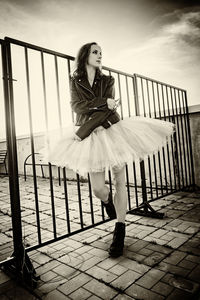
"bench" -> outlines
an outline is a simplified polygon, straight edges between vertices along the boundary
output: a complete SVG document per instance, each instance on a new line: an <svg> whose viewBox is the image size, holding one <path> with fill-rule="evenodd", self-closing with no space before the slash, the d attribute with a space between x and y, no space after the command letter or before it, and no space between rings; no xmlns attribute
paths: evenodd
<svg viewBox="0 0 200 300"><path fill-rule="evenodd" d="M0 165L3 164L6 172L6 174L8 174L7 170L6 161L7 154L7 150L0 150Z"/></svg>
<svg viewBox="0 0 200 300"><path fill-rule="evenodd" d="M49 163L44 162L41 154L39 153L34 153L35 157L35 166L39 166L41 169L42 177L45 178L44 174L44 170L43 167L48 166L49 166ZM27 166L31 166L33 165L32 162L32 154L31 154L27 156L24 162L24 178L26 182L27 173L26 175L26 168ZM60 166L59 168L58 166L58 173L59 185L61 185ZM52 165L50 166L56 166L54 165L50 164Z"/></svg>

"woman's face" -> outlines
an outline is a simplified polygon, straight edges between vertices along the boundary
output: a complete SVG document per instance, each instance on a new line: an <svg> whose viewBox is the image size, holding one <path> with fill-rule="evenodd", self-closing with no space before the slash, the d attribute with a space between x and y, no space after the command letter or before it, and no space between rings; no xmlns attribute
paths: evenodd
<svg viewBox="0 0 200 300"><path fill-rule="evenodd" d="M88 55L88 60L87 64L96 68L101 66L101 62L102 56L101 48L97 45L91 45L90 52L89 57Z"/></svg>

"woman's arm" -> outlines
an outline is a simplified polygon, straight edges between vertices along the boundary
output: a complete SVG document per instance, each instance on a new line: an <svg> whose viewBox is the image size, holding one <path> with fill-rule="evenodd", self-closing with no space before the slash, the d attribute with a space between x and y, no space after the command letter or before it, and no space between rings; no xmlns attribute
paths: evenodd
<svg viewBox="0 0 200 300"><path fill-rule="evenodd" d="M104 97L94 97L93 99L89 100L84 100L80 99L80 98L77 91L74 80L72 78L71 83L71 102L72 110L76 113L84 114L88 114L102 106L107 106L107 99L110 98L114 98L114 79L111 75L110 78L110 79L104 95L102 96Z"/></svg>

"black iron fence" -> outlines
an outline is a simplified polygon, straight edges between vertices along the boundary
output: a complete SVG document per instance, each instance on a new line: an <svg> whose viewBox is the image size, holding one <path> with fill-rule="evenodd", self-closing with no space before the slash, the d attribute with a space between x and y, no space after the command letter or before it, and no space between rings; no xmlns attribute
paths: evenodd
<svg viewBox="0 0 200 300"><path fill-rule="evenodd" d="M84 179L88 186L88 192L90 212L90 220L85 226L84 213L82 208L81 189L81 178L76 173L77 185L77 212L79 216L79 228L72 229L70 219L68 184L68 169L62 168L61 175L64 198L66 231L58 235L55 196L55 187L54 170L50 163L48 167L48 173L51 202L51 218L53 226L53 236L47 239L43 238L41 226L40 198L38 192L38 172L36 168L35 155L38 149L35 132L40 131L48 132L55 125L61 128L74 120L73 114L70 107L70 75L74 58L70 56L6 37L5 40L1 40L3 80L5 103L6 127L11 206L12 214L13 237L15 256L20 255L18 249L22 242L22 237L20 204L24 195L20 196L20 191L18 165L19 154L17 148L17 137L20 132L19 119L23 118L23 129L26 128L26 133L30 141L30 152L32 160L31 165L35 204L35 215L37 226L37 239L32 246L26 249L28 251L32 250L107 221L104 215L103 207L101 207L101 220L95 221L92 192L89 176ZM112 75L115 79L116 96L122 99L119 111L121 118L139 115L146 117L157 118L170 121L176 124L177 129L170 141L158 154L152 155L142 162L135 162L131 165L126 165L126 179L128 198L128 207L129 213L135 213L157 217L163 217L163 215L156 212L152 209L150 202L171 193L194 185L194 172L192 156L190 127L186 91L168 84L136 74L129 74L103 66L104 73ZM109 171L108 182L112 193L112 177ZM58 123L51 124L52 119Z"/></svg>

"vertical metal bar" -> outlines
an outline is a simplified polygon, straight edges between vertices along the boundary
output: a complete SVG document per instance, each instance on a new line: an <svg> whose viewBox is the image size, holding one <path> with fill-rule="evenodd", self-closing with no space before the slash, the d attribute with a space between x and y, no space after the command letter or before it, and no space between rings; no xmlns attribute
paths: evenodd
<svg viewBox="0 0 200 300"><path fill-rule="evenodd" d="M149 88L149 81L146 81L147 93L148 106L149 110L149 116L151 119L151 110L150 101Z"/></svg>
<svg viewBox="0 0 200 300"><path fill-rule="evenodd" d="M155 156L153 153L153 157L154 169L154 177L155 181L156 193L157 198L158 196L158 192L157 177L156 163L155 160Z"/></svg>
<svg viewBox="0 0 200 300"><path fill-rule="evenodd" d="M161 162L160 153L160 149L158 152L158 161L159 169L160 179L161 193L163 196L163 191L162 176ZM156 83L157 89L158 106L159 108L159 119L161 120L162 118L161 113L160 98L158 83Z"/></svg>
<svg viewBox="0 0 200 300"><path fill-rule="evenodd" d="M131 116L130 109L130 101L129 94L128 83L127 76L125 76L126 82L126 86L127 96L128 108L129 118Z"/></svg>
<svg viewBox="0 0 200 300"><path fill-rule="evenodd" d="M138 87L137 80L137 76L138 75L134 74L132 80L133 78L133 88L134 94L135 104L135 108L136 116L139 116L140 114L139 98L138 93Z"/></svg>
<svg viewBox="0 0 200 300"><path fill-rule="evenodd" d="M158 83L156 83L157 89L157 97L158 101L159 115L160 120L161 118L161 110L160 103L159 94L159 90Z"/></svg>
<svg viewBox="0 0 200 300"><path fill-rule="evenodd" d="M93 205L92 194L92 190L90 178L89 173L88 175L88 179L89 193L90 202L91 214L91 219L93 225L94 223L94 214Z"/></svg>
<svg viewBox="0 0 200 300"><path fill-rule="evenodd" d="M153 195L152 182L151 167L151 160L149 154L148 157L148 165L149 179L150 187L151 199L153 199ZM151 117L151 107L150 102L149 87L149 80L146 81L147 95L148 104L149 114L150 119Z"/></svg>
<svg viewBox="0 0 200 300"><path fill-rule="evenodd" d="M85 227L83 225L83 217L82 208L81 197L80 182L80 178L78 173L76 174L77 178L77 182L78 196L79 209L80 217L81 228Z"/></svg>
<svg viewBox="0 0 200 300"><path fill-rule="evenodd" d="M186 145L185 140L184 132L183 123L183 114L181 108L180 94L180 90L178 90L178 97L180 112L181 129L182 135L182 142L183 152L184 162L185 174L185 178L186 186L188 185L187 178L187 171L186 158L185 143Z"/></svg>
<svg viewBox="0 0 200 300"><path fill-rule="evenodd" d="M118 74L117 72L118 78L119 92L119 96L121 101L122 99L121 88L120 77L119 72ZM123 120L123 112L122 105L122 101L121 102L120 108L121 112L121 117Z"/></svg>
<svg viewBox="0 0 200 300"><path fill-rule="evenodd" d="M144 117L146 117L145 101L144 98L144 91L143 82L143 78L141 77L140 76L141 84L142 95L143 107Z"/></svg>
<svg viewBox="0 0 200 300"><path fill-rule="evenodd" d="M43 91L44 106L45 110L45 117L46 129L48 133L48 127L49 129L48 123L48 119L47 104L46 89L45 71L44 66L44 58L43 51L41 51L41 61L42 75Z"/></svg>
<svg viewBox="0 0 200 300"><path fill-rule="evenodd" d="M165 180L166 192L168 192L168 184L167 175L166 166L165 151L164 147L162 147L163 155L164 171L165 176ZM165 105L164 96L163 84L162 83L161 88L162 94L163 106L164 120L166 121ZM167 148L167 152L169 151L168 146L168 141L166 147Z"/></svg>
<svg viewBox="0 0 200 300"><path fill-rule="evenodd" d="M126 168L126 173L127 185L128 199L129 211L131 209L130 198L130 189L129 182L128 167L126 163L125 170Z"/></svg>
<svg viewBox="0 0 200 300"><path fill-rule="evenodd" d="M69 59L67 59L68 73L69 83L69 87L71 87L71 81L70 77L71 71L70 63ZM74 114L71 108L72 121L74 124ZM70 96L71 98L71 94L70 92Z"/></svg>
<svg viewBox="0 0 200 300"><path fill-rule="evenodd" d="M175 139L174 137L175 143L175 151L176 163L178 174L178 184L179 190L181 186L180 183L180 172L179 163L178 150L177 135L175 131L174 135ZM171 99L172 107L172 109L174 121L175 124L175 116L174 107L173 98L172 91L172 87L170 87ZM178 126L178 120L177 121L177 128ZM178 118L178 116L176 117Z"/></svg>
<svg viewBox="0 0 200 300"><path fill-rule="evenodd" d="M184 102L184 98L183 94L184 95L183 91L181 92L182 96L183 109L184 119L184 126L185 130L186 142L187 158L187 163L188 167L185 169L188 169L188 172L189 174L187 182L188 182L190 186L191 184L191 178L190 157L189 145L188 141L189 141L188 135L187 124L186 107L186 104Z"/></svg>
<svg viewBox="0 0 200 300"><path fill-rule="evenodd" d="M179 126L180 125L179 122L179 114L177 105L176 92L175 87L174 89L174 95L175 105L177 118L177 122L178 136L179 154L179 158L181 170L182 180L182 184L184 187L184 182L183 167L182 151L181 144L181 134Z"/></svg>
<svg viewBox="0 0 200 300"><path fill-rule="evenodd" d="M59 187L61 184L61 178L60 171L60 167L57 167L58 171L58 175Z"/></svg>
<svg viewBox="0 0 200 300"><path fill-rule="evenodd" d="M60 129L62 126L61 111L60 95L59 81L58 66L57 57L58 56L54 55L55 63L55 69L56 79L57 95L58 107L59 121Z"/></svg>
<svg viewBox="0 0 200 300"><path fill-rule="evenodd" d="M174 160L173 149L173 145L172 136L171 139L171 147L172 151L171 156L172 154L172 159L174 174L174 187L176 190L176 178L175 167ZM166 84L166 95L168 110L169 121L171 121L171 117L169 103L169 101L168 88ZM168 162L170 173L170 177L171 189L172 191L172 182L171 169L170 158L169 151L169 147L167 144L168 150ZM172 117L172 121L173 123L173 119Z"/></svg>
<svg viewBox="0 0 200 300"><path fill-rule="evenodd" d="M16 141L15 122L14 103L12 69L12 62L10 44L6 42L2 42L2 54L3 76L4 97L5 103L6 125L6 132L8 155L9 184L12 220L13 240L14 251L14 255L16 259L16 267L17 271L21 271L21 262L20 251L23 247L22 238L22 226L20 204L20 196L18 174L18 167L17 148Z"/></svg>
<svg viewBox="0 0 200 300"><path fill-rule="evenodd" d="M146 183L145 176L145 170L144 161L143 159L140 163L141 177L142 191L142 195L143 203L147 201ZM148 210L148 209L145 205L144 207L144 211L147 212Z"/></svg>
<svg viewBox="0 0 200 300"><path fill-rule="evenodd" d="M150 157L148 154L148 163L149 175L150 189L151 195L151 199L153 199L153 192L152 187L152 183L151 168Z"/></svg>
<svg viewBox="0 0 200 300"><path fill-rule="evenodd" d="M24 48L25 52L25 58L26 76L27 90L27 94L29 117L30 134L31 144L32 161L33 177L34 189L35 199L36 217L37 225L38 241L40 245L41 243L41 233L40 224L39 207L38 192L36 175L35 158L34 139L33 133L32 116L31 101L30 84L29 67L28 54L27 47Z"/></svg>
<svg viewBox="0 0 200 300"><path fill-rule="evenodd" d="M155 99L154 85L154 83L152 80L152 96L154 108L154 116L156 119L156 112Z"/></svg>
<svg viewBox="0 0 200 300"><path fill-rule="evenodd" d="M135 189L136 205L137 208L139 206L138 201L138 195L137 184L136 171L135 162L133 162L133 173L134 177Z"/></svg>
<svg viewBox="0 0 200 300"><path fill-rule="evenodd" d="M64 186L65 200L66 216L67 224L67 228L69 234L71 232L70 223L69 208L68 194L67 185L66 170L65 166L63 169L63 176Z"/></svg>
<svg viewBox="0 0 200 300"><path fill-rule="evenodd" d="M50 163L49 164L49 174L50 186L51 198L51 202L52 214L53 228L54 238L58 237L57 236L56 229L56 224L55 211L54 196L53 184L52 171L52 167Z"/></svg>
<svg viewBox="0 0 200 300"><path fill-rule="evenodd" d="M155 154L153 154L153 158L154 174L155 183L156 193L157 198L158 196L158 190L157 177L156 162L155 158ZM154 116L156 119L156 113L155 98L155 94L153 80L152 82L152 92L153 96L154 112Z"/></svg>
<svg viewBox="0 0 200 300"><path fill-rule="evenodd" d="M191 131L190 126L189 113L187 99L187 94L185 90L184 93L185 97L186 109L187 123L188 131L189 145L190 153L191 169L192 181L192 185L195 186L195 182L194 167L193 157L192 148Z"/></svg>

